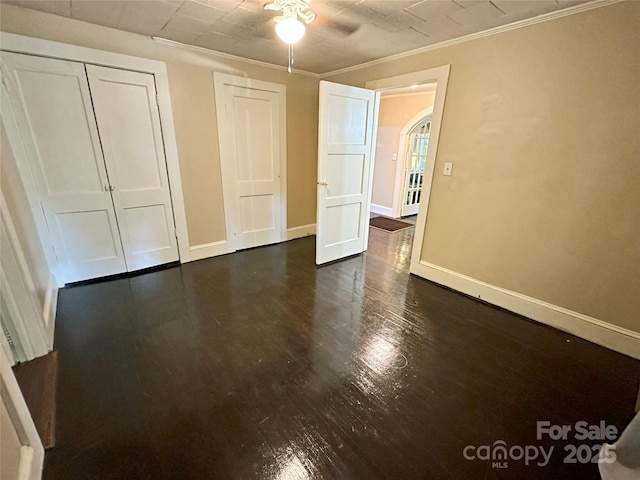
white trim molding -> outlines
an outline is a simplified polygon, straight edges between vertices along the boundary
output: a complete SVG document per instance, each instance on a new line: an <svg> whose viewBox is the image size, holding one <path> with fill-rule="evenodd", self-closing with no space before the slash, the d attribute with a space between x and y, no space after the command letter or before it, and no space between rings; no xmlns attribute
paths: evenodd
<svg viewBox="0 0 640 480"><path fill-rule="evenodd" d="M288 228L286 234L286 239L287 241L299 238L315 235L316 233L316 223L312 224L309 224L296 227Z"/></svg>
<svg viewBox="0 0 640 480"><path fill-rule="evenodd" d="M44 449L33 420L12 370L10 361L0 348L0 399L6 410L9 422L12 426L21 445L20 454L18 480L37 480L42 478L42 472L44 461Z"/></svg>
<svg viewBox="0 0 640 480"><path fill-rule="evenodd" d="M54 339L55 322L57 309L58 295L58 286L56 280L55 275L51 274L49 280L45 297L43 312L43 316L45 327L45 331L48 345L53 347Z"/></svg>
<svg viewBox="0 0 640 480"><path fill-rule="evenodd" d="M573 311L500 287L485 282L424 261L412 262L411 273L513 312L536 321L553 327L636 359L640 359L640 333L616 326L598 319Z"/></svg>
<svg viewBox="0 0 640 480"><path fill-rule="evenodd" d="M2 264L0 268L0 295L6 304L6 317L2 322L10 322L17 336L14 342L18 342L27 360L46 355L53 347L53 335L47 335L43 306L37 294L36 287L3 194L0 192L0 243L2 247Z"/></svg>
<svg viewBox="0 0 640 480"><path fill-rule="evenodd" d="M172 47L196 52L217 57L250 64L272 69L283 71L288 71L288 68L285 66L257 60L239 56L202 47L187 44L159 37L151 37L153 41L159 44ZM320 78L320 74L298 69L293 69L292 73L316 78Z"/></svg>
<svg viewBox="0 0 640 480"><path fill-rule="evenodd" d="M226 254L231 253L235 251L229 243L225 240L192 246L190 248L190 256L189 261L194 261Z"/></svg>
<svg viewBox="0 0 640 480"><path fill-rule="evenodd" d="M376 214L383 215L383 216L396 218L398 218L393 215L393 211L392 208L376 204L371 203L370 206L370 212Z"/></svg>
<svg viewBox="0 0 640 480"><path fill-rule="evenodd" d="M350 72L360 70L372 66L388 62L405 58L427 52L474 40L499 34L513 30L588 11L621 2L626 0L593 0L593 1L572 6L564 9L558 10L493 28L456 38L444 41L407 51L344 68L320 74L320 79L326 79L330 77Z"/></svg>
<svg viewBox="0 0 640 480"><path fill-rule="evenodd" d="M195 261L227 254L236 252L235 251L226 239L225 240L192 246L190 248L190 261ZM316 229L316 224L310 224L286 229L286 236L285 241L315 235Z"/></svg>

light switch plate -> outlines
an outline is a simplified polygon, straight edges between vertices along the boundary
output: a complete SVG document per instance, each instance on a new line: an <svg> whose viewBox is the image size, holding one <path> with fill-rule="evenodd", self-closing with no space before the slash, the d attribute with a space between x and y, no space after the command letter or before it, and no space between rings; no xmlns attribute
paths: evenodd
<svg viewBox="0 0 640 480"><path fill-rule="evenodd" d="M452 171L453 163L449 162L448 162L444 164L444 166L443 175L448 176L452 175Z"/></svg>
<svg viewBox="0 0 640 480"><path fill-rule="evenodd" d="M396 161L397 159L397 154L395 153L393 153L392 157L392 161Z"/></svg>

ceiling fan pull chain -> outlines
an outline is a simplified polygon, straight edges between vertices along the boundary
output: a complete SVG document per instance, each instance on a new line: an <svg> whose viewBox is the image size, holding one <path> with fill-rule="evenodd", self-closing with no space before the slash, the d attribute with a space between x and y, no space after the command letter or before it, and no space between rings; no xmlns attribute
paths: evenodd
<svg viewBox="0 0 640 480"><path fill-rule="evenodd" d="M288 59L288 73L291 73L292 71L293 59L293 45L291 44L289 44Z"/></svg>

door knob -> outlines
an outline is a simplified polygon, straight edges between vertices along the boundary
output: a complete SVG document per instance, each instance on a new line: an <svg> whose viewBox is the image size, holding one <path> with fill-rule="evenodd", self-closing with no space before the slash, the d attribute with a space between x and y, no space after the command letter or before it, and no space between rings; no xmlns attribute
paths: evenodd
<svg viewBox="0 0 640 480"><path fill-rule="evenodd" d="M321 181L316 183L319 185L324 186L328 186L328 182L326 181Z"/></svg>

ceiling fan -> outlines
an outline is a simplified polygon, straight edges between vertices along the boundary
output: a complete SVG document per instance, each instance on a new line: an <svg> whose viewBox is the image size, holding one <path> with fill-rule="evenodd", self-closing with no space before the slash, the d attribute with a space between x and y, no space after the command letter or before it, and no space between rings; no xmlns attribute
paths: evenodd
<svg viewBox="0 0 640 480"><path fill-rule="evenodd" d="M296 43L301 39L305 32L304 24L310 24L316 18L316 14L310 10L310 4L305 0L274 0L273 2L264 5L265 10L281 11L282 15L272 18L276 24L275 30L278 36L286 43L290 45Z"/></svg>
<svg viewBox="0 0 640 480"><path fill-rule="evenodd" d="M288 63L288 72L291 73L293 62L293 44L297 43L304 35L305 31L305 24L309 24L316 18L316 14L310 10L309 5L306 0L274 0L273 2L264 5L265 10L281 11L282 15L274 17L276 34L288 45L289 62Z"/></svg>
<svg viewBox="0 0 640 480"><path fill-rule="evenodd" d="M278 37L288 45L289 53L289 63L288 70L290 73L293 62L293 44L297 43L304 35L305 31L305 26L313 22L317 17L316 13L311 10L310 0L274 0L270 3L265 4L263 8L266 10L283 12L282 14L273 18L275 24L275 31ZM320 19L322 24L337 31L338 33L349 35L355 32L359 26L355 25L351 25L339 22L333 22L326 19Z"/></svg>

